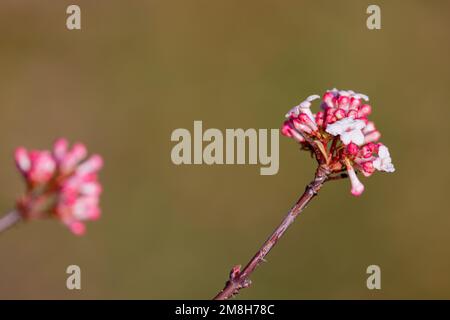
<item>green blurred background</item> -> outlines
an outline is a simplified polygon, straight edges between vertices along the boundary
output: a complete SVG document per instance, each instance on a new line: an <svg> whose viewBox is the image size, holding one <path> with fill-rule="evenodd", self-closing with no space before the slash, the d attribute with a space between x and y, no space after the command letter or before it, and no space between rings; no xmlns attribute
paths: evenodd
<svg viewBox="0 0 450 320"><path fill-rule="evenodd" d="M24 224L0 235L0 298L115 299L210 299L221 289L233 264L245 264L297 198L312 177L315 163L289 139L280 136L280 170L276 176L261 176L256 165L176 166L170 161L171 133L175 128L192 128L194 120L203 120L204 128L279 128L286 111L310 94L334 87L368 93L374 110L372 117L383 134L382 141L389 146L397 171L393 174L376 174L365 181L366 191L360 199L350 196L348 180L328 184L268 257L268 262L252 275L253 287L241 292L239 299L333 299L450 298L450 219L447 198L450 178L447 167L449 161L450 5L449 1L375 1L381 7L382 30L370 31L366 27L368 1L236 1L49 1L0 1L0 210L7 212L24 187L12 161L14 147L49 148L57 136L85 142L90 150L104 155L106 165L101 175L105 190L102 198L103 218L88 225L87 235L78 239L56 221L42 221ZM68 31L65 25L67 5L77 3L82 9L82 31ZM82 291L70 291L65 288L67 265L78 264L82 271ZM381 265L383 289L370 291L366 288L366 267L372 264Z"/></svg>

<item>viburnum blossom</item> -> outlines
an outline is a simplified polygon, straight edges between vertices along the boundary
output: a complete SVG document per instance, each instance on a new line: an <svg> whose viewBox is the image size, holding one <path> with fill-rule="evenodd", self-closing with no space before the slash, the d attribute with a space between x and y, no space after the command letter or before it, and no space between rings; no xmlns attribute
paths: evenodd
<svg viewBox="0 0 450 320"><path fill-rule="evenodd" d="M311 106L314 101L321 98L317 95L311 95L304 101L290 110L286 115L286 120L281 129L282 134L292 138L300 144L302 149L310 151L315 157L318 163L314 178L306 187L303 193L281 222L244 267L237 265L233 267L223 289L213 298L217 300L228 299L239 293L241 289L248 288L251 284L250 275L266 260L265 258L296 218L306 207L321 189L325 182L348 177L351 183L351 193L356 196L362 195L365 187L358 178L356 173L361 172L364 176L370 176L376 170L388 172L395 172L388 148L384 145L378 142L381 135L373 123L367 119L373 109L366 103L369 99L366 95L348 90L348 91L334 89L326 91L320 104L321 108L316 114L311 111Z"/></svg>
<svg viewBox="0 0 450 320"><path fill-rule="evenodd" d="M314 114L310 109L313 101L319 99L318 95L311 95L304 101L290 110L286 115L287 119L282 126L282 134L291 137L301 144L302 148L314 153L318 162L330 171L330 177L338 175L346 172L351 182L351 193L357 197L364 191L364 187L357 177L357 172L361 172L365 176L370 176L375 170L389 172L395 171L388 149L385 145L378 142L381 135L373 122L369 121L368 117L371 113L373 107L366 103L369 99L366 95L349 90L348 91L333 89L324 93L320 106L321 110Z"/></svg>
<svg viewBox="0 0 450 320"><path fill-rule="evenodd" d="M103 188L98 181L97 173L103 167L103 159L98 155L93 155L85 161L87 154L86 147L80 143L75 143L70 150L66 139L60 139L55 142L52 152L35 150L29 151L22 147L18 148L15 153L15 161L27 184L26 194L17 201L17 211L23 219L40 219L52 217L56 218L66 225L75 235L81 235L85 233L85 226L83 222L89 220L95 220L100 217L99 198Z"/></svg>

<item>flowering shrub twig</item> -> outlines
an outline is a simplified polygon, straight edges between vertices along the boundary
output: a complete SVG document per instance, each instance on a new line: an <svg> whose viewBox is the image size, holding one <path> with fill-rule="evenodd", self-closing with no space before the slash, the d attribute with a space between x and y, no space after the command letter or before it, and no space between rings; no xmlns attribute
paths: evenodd
<svg viewBox="0 0 450 320"><path fill-rule="evenodd" d="M36 219L55 218L59 220L69 228L71 232L77 235L85 234L85 226L83 221L96 219L100 217L99 199L102 189L97 177L97 172L103 167L103 159L98 155L94 155L86 160L87 152L86 147L80 143L75 144L69 151L68 142L64 139L60 139L55 142L52 152L35 150L29 151L22 147L18 148L15 153L15 162L26 183L26 192L17 202L16 209L0 219L0 233L22 220L26 221Z"/></svg>
<svg viewBox="0 0 450 320"><path fill-rule="evenodd" d="M364 190L364 186L357 177L357 171L367 177L373 174L375 170L389 172L395 172L387 146L377 142L382 134L375 128L374 123L368 120L372 107L362 102L370 100L366 95L348 91L333 89L326 92L323 96L321 104L321 110L314 115L310 109L312 102L321 98L317 95L310 96L304 101L290 110L286 115L287 119L282 126L282 134L297 141L303 150L308 150L314 155L318 165L314 180L307 186L305 191L283 220L245 267L241 270L241 265L233 267L223 290L217 294L214 299L219 300L228 299L234 296L242 289L251 285L249 278L251 274L264 260L269 252L296 218L319 191L325 182L349 177L351 184L351 193L356 196L360 196Z"/></svg>

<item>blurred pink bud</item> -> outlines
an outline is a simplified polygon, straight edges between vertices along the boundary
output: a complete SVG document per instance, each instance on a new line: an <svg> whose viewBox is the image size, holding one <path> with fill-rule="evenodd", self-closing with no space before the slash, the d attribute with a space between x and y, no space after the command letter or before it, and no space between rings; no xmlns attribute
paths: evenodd
<svg viewBox="0 0 450 320"><path fill-rule="evenodd" d="M77 143L69 152L67 140L60 139L55 142L52 154L48 151L33 151L29 152L23 148L18 148L15 153L15 158L18 168L23 174L28 186L27 193L18 201L17 208L19 213L26 219L34 219L55 217L65 224L75 234L80 235L85 232L85 227L82 221L98 219L100 215L99 200L102 188L97 179L97 172L103 167L103 160L99 155L95 155L83 162L87 155L85 144Z"/></svg>
<svg viewBox="0 0 450 320"><path fill-rule="evenodd" d="M74 222L68 226L71 232L75 235L80 236L85 234L86 230L86 228L84 224L80 222Z"/></svg>
<svg viewBox="0 0 450 320"><path fill-rule="evenodd" d="M50 152L46 151L32 151L30 154L31 164L31 168L28 174L30 180L35 183L45 183L49 181L52 177L54 173L56 168L56 164Z"/></svg>
<svg viewBox="0 0 450 320"><path fill-rule="evenodd" d="M31 163L30 158L26 149L22 147L20 147L16 149L15 154L15 161L18 168L23 174L28 173L31 167Z"/></svg>
<svg viewBox="0 0 450 320"><path fill-rule="evenodd" d="M54 144L53 153L55 157L55 158L59 163L66 155L68 146L68 142L66 139L62 138L59 138Z"/></svg>
<svg viewBox="0 0 450 320"><path fill-rule="evenodd" d="M76 174L80 176L84 176L98 171L102 168L103 164L103 161L101 156L97 155L93 155L92 157L77 167Z"/></svg>

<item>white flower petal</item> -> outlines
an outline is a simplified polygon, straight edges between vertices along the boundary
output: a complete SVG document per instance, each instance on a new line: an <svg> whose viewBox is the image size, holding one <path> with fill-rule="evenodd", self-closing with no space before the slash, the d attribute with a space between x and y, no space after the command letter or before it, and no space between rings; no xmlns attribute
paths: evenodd
<svg viewBox="0 0 450 320"><path fill-rule="evenodd" d="M364 135L361 131L360 129L356 129L350 132L352 132L352 142L359 146L362 146L360 145L364 144Z"/></svg>
<svg viewBox="0 0 450 320"><path fill-rule="evenodd" d="M361 98L365 100L365 101L369 101L369 97L367 95L360 93L356 93L354 96L358 98Z"/></svg>
<svg viewBox="0 0 450 320"><path fill-rule="evenodd" d="M366 125L364 121L362 120L354 120L351 118L353 121L352 125L352 129L356 129L360 130L364 129Z"/></svg>
<svg viewBox="0 0 450 320"><path fill-rule="evenodd" d="M364 136L360 129L356 129L354 130L348 131L341 134L340 137L342 141L345 145L347 145L352 142L359 146L363 144L364 142Z"/></svg>
<svg viewBox="0 0 450 320"><path fill-rule="evenodd" d="M373 165L376 170L381 171L381 160L380 158L376 158L373 162Z"/></svg>
<svg viewBox="0 0 450 320"><path fill-rule="evenodd" d="M320 99L320 96L316 94L312 95L308 97L307 97L306 101L311 102L315 100Z"/></svg>
<svg viewBox="0 0 450 320"><path fill-rule="evenodd" d="M334 123L327 126L326 132L327 132L335 136L347 131L355 130L360 130L364 128L365 126L365 122L361 120L356 120L352 118L348 117L335 122Z"/></svg>
<svg viewBox="0 0 450 320"><path fill-rule="evenodd" d="M340 133L340 138L345 145L348 145L352 140L352 133L350 132L345 132L341 134Z"/></svg>
<svg viewBox="0 0 450 320"><path fill-rule="evenodd" d="M392 165L392 160L390 156L388 148L386 146L382 145L381 147L380 145L378 152L378 156L373 162L374 168L378 170L378 171L393 172L395 171L395 168L393 164Z"/></svg>
<svg viewBox="0 0 450 320"><path fill-rule="evenodd" d="M391 156L390 155L389 151L387 147L383 145L382 144L379 148L378 153L379 157L383 158L387 158Z"/></svg>

